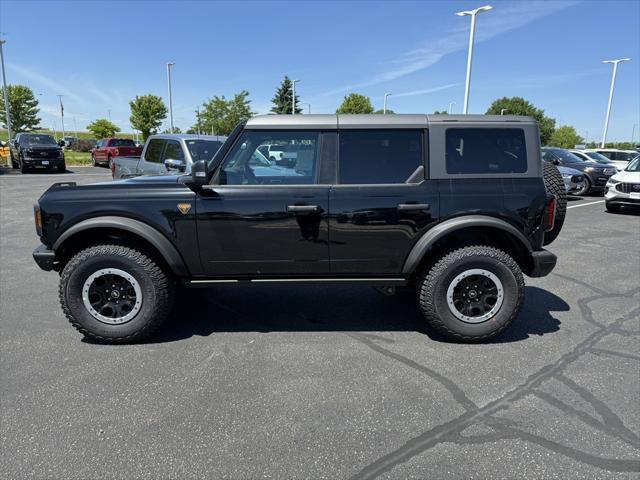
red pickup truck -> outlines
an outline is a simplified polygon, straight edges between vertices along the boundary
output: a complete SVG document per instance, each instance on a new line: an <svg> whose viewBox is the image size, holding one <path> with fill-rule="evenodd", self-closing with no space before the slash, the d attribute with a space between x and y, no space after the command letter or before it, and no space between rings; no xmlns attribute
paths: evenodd
<svg viewBox="0 0 640 480"><path fill-rule="evenodd" d="M108 165L110 169L112 166L112 159L119 156L136 157L142 155L143 147L137 147L133 140L121 138L106 138L101 140L95 148L91 150L92 162L94 166L103 165Z"/></svg>

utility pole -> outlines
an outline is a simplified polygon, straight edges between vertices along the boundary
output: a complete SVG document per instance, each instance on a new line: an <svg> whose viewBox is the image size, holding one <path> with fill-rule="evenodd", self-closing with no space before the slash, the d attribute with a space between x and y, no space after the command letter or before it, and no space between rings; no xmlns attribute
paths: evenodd
<svg viewBox="0 0 640 480"><path fill-rule="evenodd" d="M464 114L468 114L468 107L470 88L470 83L472 63L474 37L475 31L476 15L483 12L491 10L494 7L488 5L469 11L462 11L455 14L459 16L471 16L471 24L469 40L466 77L465 86L465 91L463 111Z"/></svg>
<svg viewBox="0 0 640 480"><path fill-rule="evenodd" d="M11 141L12 135L10 113L8 93L6 78L4 61L3 46L6 42L5 40L0 40L0 63L2 67L3 91L5 109L7 130L8 134L8 140Z"/></svg>
<svg viewBox="0 0 640 480"><path fill-rule="evenodd" d="M111 111L109 108L108 113L108 118L110 122L111 120Z"/></svg>
<svg viewBox="0 0 640 480"><path fill-rule="evenodd" d="M63 105L62 100L63 95L58 94L60 106L61 115L62 133L62 140L64 141L65 134L64 117L64 109Z"/></svg>
<svg viewBox="0 0 640 480"><path fill-rule="evenodd" d="M612 80L611 81L609 97L602 140L601 144L601 148L605 148L606 138L609 124L610 114L615 83L617 71L618 64L625 61L630 61L630 58L622 58L624 59L608 60L602 62L605 63L609 63L613 64Z"/></svg>
<svg viewBox="0 0 640 480"><path fill-rule="evenodd" d="M456 102L454 101L450 102L449 103L448 114L452 114L452 106L456 104Z"/></svg>
<svg viewBox="0 0 640 480"><path fill-rule="evenodd" d="M297 82L300 82L300 80L293 80L292 83L292 115L295 115L296 113L296 103L295 86Z"/></svg>
<svg viewBox="0 0 640 480"><path fill-rule="evenodd" d="M172 88L171 73L171 69L175 64L175 62L167 62L167 71L168 91L169 105L170 127L169 129L171 134L173 134L174 128L173 122L172 99Z"/></svg>
<svg viewBox="0 0 640 480"><path fill-rule="evenodd" d="M633 143L634 138L635 134L635 131L637 124L633 124L631 139L631 143Z"/></svg>
<svg viewBox="0 0 640 480"><path fill-rule="evenodd" d="M392 93L386 93L384 94L383 107L383 114L386 114L387 108L387 100L388 96L392 95Z"/></svg>
<svg viewBox="0 0 640 480"><path fill-rule="evenodd" d="M501 116L505 114L503 113L509 110L505 108L504 108L502 109L501 110L500 116L501 114Z"/></svg>

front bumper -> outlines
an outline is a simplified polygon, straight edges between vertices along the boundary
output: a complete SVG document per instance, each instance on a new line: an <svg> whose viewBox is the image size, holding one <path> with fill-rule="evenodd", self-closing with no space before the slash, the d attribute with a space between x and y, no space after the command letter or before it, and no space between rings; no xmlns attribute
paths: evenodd
<svg viewBox="0 0 640 480"><path fill-rule="evenodd" d="M640 192L627 193L617 190L615 185L608 185L605 194L605 200L608 204L629 205L635 206L640 205Z"/></svg>
<svg viewBox="0 0 640 480"><path fill-rule="evenodd" d="M549 274L554 268L557 262L557 256L550 252L546 250L542 249L543 250L532 252L533 268L528 274L529 277L543 277Z"/></svg>
<svg viewBox="0 0 640 480"><path fill-rule="evenodd" d="M50 271L54 269L55 256L55 252L53 250L49 250L45 245L39 245L33 252L33 257L38 266L43 270Z"/></svg>

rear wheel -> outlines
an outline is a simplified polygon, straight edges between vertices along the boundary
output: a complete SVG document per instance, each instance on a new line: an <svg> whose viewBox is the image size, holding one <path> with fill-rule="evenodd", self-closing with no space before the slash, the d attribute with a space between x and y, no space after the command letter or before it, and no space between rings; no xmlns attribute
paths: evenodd
<svg viewBox="0 0 640 480"><path fill-rule="evenodd" d="M420 308L429 325L446 337L457 341L472 342L484 341L497 335L507 328L519 313L524 297L524 281L522 273L516 262L506 253L493 247L483 246L471 246L455 250L445 255L423 274L418 283L418 298Z"/></svg>
<svg viewBox="0 0 640 480"><path fill-rule="evenodd" d="M150 255L142 250L112 244L93 246L81 251L71 258L62 271L59 292L60 301L65 314L73 326L86 336L102 342L119 343L138 341L149 335L165 321L172 309L175 287L173 279Z"/></svg>
<svg viewBox="0 0 640 480"><path fill-rule="evenodd" d="M552 243L558 236L562 228L566 214L567 200L567 195L566 190L562 176L556 166L550 163L543 161L543 178L545 187L547 191L555 196L556 200L556 214L553 229L545 233L544 238L544 246Z"/></svg>

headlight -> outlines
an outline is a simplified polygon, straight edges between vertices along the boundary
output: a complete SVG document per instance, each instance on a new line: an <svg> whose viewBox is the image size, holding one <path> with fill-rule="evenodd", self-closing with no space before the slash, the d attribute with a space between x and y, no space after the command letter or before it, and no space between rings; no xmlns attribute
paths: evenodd
<svg viewBox="0 0 640 480"><path fill-rule="evenodd" d="M612 186L617 184L622 182L620 181L622 180L615 179L612 177L610 178L609 178L606 185L608 186Z"/></svg>
<svg viewBox="0 0 640 480"><path fill-rule="evenodd" d="M563 179L569 179L573 176L572 175L567 173L563 173L562 176Z"/></svg>
<svg viewBox="0 0 640 480"><path fill-rule="evenodd" d="M597 170L593 167L588 167L583 171L591 173L592 172L596 171Z"/></svg>
<svg viewBox="0 0 640 480"><path fill-rule="evenodd" d="M64 154L62 150L59 150L58 155L59 158L64 158Z"/></svg>

